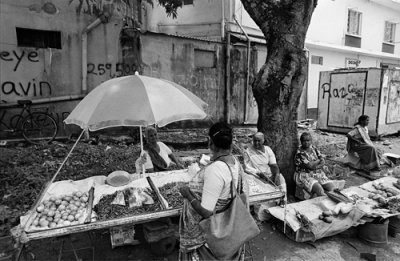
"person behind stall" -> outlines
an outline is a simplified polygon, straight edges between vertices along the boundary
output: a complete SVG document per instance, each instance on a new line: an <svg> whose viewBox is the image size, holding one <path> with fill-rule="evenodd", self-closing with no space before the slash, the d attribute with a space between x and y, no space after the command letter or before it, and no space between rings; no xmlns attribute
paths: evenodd
<svg viewBox="0 0 400 261"><path fill-rule="evenodd" d="M231 196L230 185L232 178L236 187L241 191L248 193L247 183L244 178L244 172L239 162L231 153L231 149L233 136L231 127L227 123L219 122L211 126L209 130L209 147L212 154L210 163L199 170L191 180L188 186L181 186L180 191L184 199L184 204L180 218L180 247L179 260L217 260L206 244L205 236L199 224L202 219L210 217L213 214L214 208L217 212L225 209L231 201ZM241 249L228 260L243 260L242 249ZM225 243L230 244L230 242Z"/></svg>
<svg viewBox="0 0 400 261"><path fill-rule="evenodd" d="M151 127L147 127L145 131L146 142L144 146L144 150L140 157L136 160L135 164L136 168L142 170L141 166L145 166L146 172L158 172L167 170L171 169L175 164L177 168L182 170L183 166L180 162L175 156L169 147L162 142L158 140L158 136L156 128Z"/></svg>
<svg viewBox="0 0 400 261"><path fill-rule="evenodd" d="M364 170L368 172L373 171L381 171L381 164L384 163L391 165L389 160L381 155L373 144L370 138L367 127L369 123L369 115L361 115L358 120L354 127L347 135L348 140L347 143L347 148L349 161L348 163L351 167Z"/></svg>
<svg viewBox="0 0 400 261"><path fill-rule="evenodd" d="M271 181L285 194L284 200L286 200L286 183L284 178L282 174L280 174L275 155L271 148L268 146L264 145L265 140L263 132L258 132L253 135L253 143L246 148L244 152L244 171L249 174ZM259 220L263 221L268 219L268 215L264 215L264 212L270 207L276 205L275 201L254 206L254 210L257 215Z"/></svg>
<svg viewBox="0 0 400 261"><path fill-rule="evenodd" d="M304 189L314 197L322 196L326 195L324 191L331 191L338 187L343 187L345 180L335 181L331 180L327 177L326 172L330 170L325 166L325 161L320 152L317 148L312 145L312 138L310 132L304 132L300 137L301 146L298 149L295 155L295 163L296 171L295 169L294 179L296 184L299 188Z"/></svg>

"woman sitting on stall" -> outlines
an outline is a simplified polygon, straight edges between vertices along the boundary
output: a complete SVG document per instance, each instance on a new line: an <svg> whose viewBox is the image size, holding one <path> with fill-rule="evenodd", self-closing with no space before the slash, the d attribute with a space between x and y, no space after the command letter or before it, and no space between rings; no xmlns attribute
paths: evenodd
<svg viewBox="0 0 400 261"><path fill-rule="evenodd" d="M156 129L152 127L147 127L145 132L146 142L144 146L144 150L141 156L137 159L135 164L136 168L142 170L141 166L145 166L146 172L156 172L163 171L174 168L182 169L183 165L179 161L174 155L169 147L162 142L158 141L158 137ZM173 167L174 164L177 167Z"/></svg>
<svg viewBox="0 0 400 261"><path fill-rule="evenodd" d="M233 136L231 127L225 123L220 122L213 125L209 131L209 147L212 154L211 163L199 170L187 186L180 187L180 191L185 200L180 219L180 253L179 260L217 260L206 244L205 236L199 224L202 219L210 217L213 213L214 209L218 212L228 206L231 201L231 196L230 185L232 178L236 187L240 190L248 192L244 178L244 172L239 162L231 153L231 149ZM228 260L239 260L243 259L242 248ZM230 244L230 242L225 243Z"/></svg>
<svg viewBox="0 0 400 261"><path fill-rule="evenodd" d="M297 151L295 157L295 163L296 169L294 177L296 184L299 188L304 189L314 197L322 196L326 195L324 190L331 191L338 187L343 187L345 180L335 181L331 180L326 176L327 167L324 167L325 162L320 152L317 148L312 145L312 138L310 132L303 132L300 138L301 145Z"/></svg>
<svg viewBox="0 0 400 261"><path fill-rule="evenodd" d="M348 142L347 140L348 161L348 165L354 168L364 170L368 172L373 171L380 171L382 163L386 164L391 165L390 161L385 157L381 156L376 148L373 144L369 136L368 129L367 127L369 123L369 116L363 115L359 117L358 121L353 129L347 134Z"/></svg>

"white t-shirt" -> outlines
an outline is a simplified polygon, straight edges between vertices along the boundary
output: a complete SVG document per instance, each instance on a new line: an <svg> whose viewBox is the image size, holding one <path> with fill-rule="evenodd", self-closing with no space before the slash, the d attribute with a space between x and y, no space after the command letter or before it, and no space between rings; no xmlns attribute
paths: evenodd
<svg viewBox="0 0 400 261"><path fill-rule="evenodd" d="M204 182L201 202L201 206L209 211L213 211L219 198L224 199L230 198L230 183L232 179L232 176L226 163L219 161L217 161L206 167L204 171ZM240 166L237 160L235 160L235 165L230 165L232 172L236 188L238 184L239 168Z"/></svg>
<svg viewBox="0 0 400 261"><path fill-rule="evenodd" d="M272 174L269 165L272 164L277 164L276 158L274 153L270 147L268 146L264 146L264 152L257 150L253 147L245 149L247 154L244 161L245 166L245 170L250 173L255 174L261 171L268 174Z"/></svg>
<svg viewBox="0 0 400 261"><path fill-rule="evenodd" d="M167 167L169 167L172 161L171 160L169 156L172 152L170 148L162 142L157 142L160 148L160 153L159 151L160 156L164 159L167 164ZM146 156L146 161L144 165L145 169L151 169L154 167L152 163L151 159L147 151L144 151L144 155Z"/></svg>

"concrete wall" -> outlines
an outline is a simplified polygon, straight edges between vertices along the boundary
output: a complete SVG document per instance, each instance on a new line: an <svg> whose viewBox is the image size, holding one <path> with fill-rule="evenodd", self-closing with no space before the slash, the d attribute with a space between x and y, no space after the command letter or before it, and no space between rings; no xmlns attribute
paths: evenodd
<svg viewBox="0 0 400 261"><path fill-rule="evenodd" d="M208 105L207 112L213 121L218 120L223 118L224 112L225 86L224 81L225 71L223 47L222 43L204 41L178 37L148 33L142 37L143 50L142 54L143 64L143 74L158 78L162 78L173 81L185 87L205 101ZM204 51L214 56L215 60L214 67L204 67L196 66L195 53Z"/></svg>
<svg viewBox="0 0 400 261"><path fill-rule="evenodd" d="M74 100L82 94L81 85L82 72L81 57L81 33L88 24L95 20L99 11L110 11L113 15L108 23L99 25L88 34L88 87L89 91L102 81L106 80L110 70L115 71L115 66L120 60L119 33L122 27L121 11L126 14L130 12L121 5L119 11L101 1L82 2L78 1L67 1L59 0L46 3L38 0L23 1L19 0L5 0L0 2L0 31L1 35L0 50L1 54L0 65L0 73L1 83L0 98L9 104L13 104L20 99L30 99L36 102L50 101L52 102L39 105L48 107L60 126L60 134L65 135L62 122L77 102L64 102L64 100ZM61 31L61 49L47 48L22 47L17 45L16 27L43 30ZM98 69L100 64L110 64L103 75ZM2 120L7 123L14 111L10 109Z"/></svg>

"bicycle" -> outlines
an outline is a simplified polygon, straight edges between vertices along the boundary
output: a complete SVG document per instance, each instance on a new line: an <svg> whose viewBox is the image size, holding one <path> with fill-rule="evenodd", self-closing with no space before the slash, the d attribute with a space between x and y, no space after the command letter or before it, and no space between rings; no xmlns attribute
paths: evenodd
<svg viewBox="0 0 400 261"><path fill-rule="evenodd" d="M47 143L51 142L56 137L58 130L58 126L54 118L46 112L38 111L34 111L31 109L32 101L30 100L17 100L18 107L22 107L22 108L19 114L13 116L10 121L10 125L7 125L3 120L6 114L6 110L4 110L0 118L0 124L6 127L0 131L2 132L15 133L21 132L24 139L28 142L32 144L41 144L42 142ZM24 116L24 112L28 113Z"/></svg>

